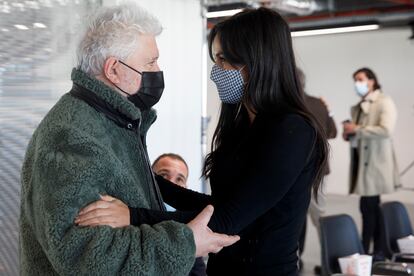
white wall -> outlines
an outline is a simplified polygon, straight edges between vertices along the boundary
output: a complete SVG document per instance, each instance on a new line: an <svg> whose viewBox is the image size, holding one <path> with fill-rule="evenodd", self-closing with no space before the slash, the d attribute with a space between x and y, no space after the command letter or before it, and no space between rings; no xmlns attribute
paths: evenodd
<svg viewBox="0 0 414 276"><path fill-rule="evenodd" d="M193 0L178 0L174 1L168 0L141 0L137 3L160 19L164 29L157 40L160 53L159 65L164 72L165 86L164 93L160 101L155 107L158 114L158 119L148 133L147 141L149 154L152 161L162 153L171 152L180 154L188 163L190 172L188 183L189 188L199 191L201 190L201 183L199 179L201 174L201 58L202 36L202 21L200 13L200 2Z"/></svg>
<svg viewBox="0 0 414 276"><path fill-rule="evenodd" d="M414 42L407 39L411 34L409 28L401 28L397 29L386 29L378 31L294 38L294 47L298 64L304 71L307 77L307 93L319 96L323 96L330 105L335 115L338 131L338 137L331 141L332 152L331 163L331 173L327 180L327 192L337 194L347 194L348 187L349 145L341 139L341 122L350 117L349 110L351 105L355 104L358 100L353 88L352 73L357 69L364 66L370 67L376 72L385 93L392 96L398 108L399 116L394 135L394 142L398 160L400 165L400 171L408 165L414 158L414 68ZM214 84L209 79L208 106L208 114L212 117L208 133L210 142L216 124L219 102ZM403 185L414 189L414 168L402 178ZM212 64L209 64L209 73ZM400 192L398 198L402 197Z"/></svg>
<svg viewBox="0 0 414 276"><path fill-rule="evenodd" d="M308 93L323 97L327 100L335 114L335 118L339 132L337 138L331 142L332 150L331 175L329 176L327 189L328 193L334 193L343 194L347 193L348 187L349 145L341 139L341 122L350 117L349 108L359 100L353 89L352 73L360 67L367 66L375 71L385 94L392 96L398 108L399 116L394 135L394 143L400 167L400 171L408 165L414 158L414 148L412 144L414 140L414 84L413 80L414 74L414 43L407 38L412 34L408 28L400 28L396 29L385 29L377 31L331 35L294 38L294 44L298 65L302 67L307 77L307 89ZM402 178L403 185L414 187L414 168Z"/></svg>

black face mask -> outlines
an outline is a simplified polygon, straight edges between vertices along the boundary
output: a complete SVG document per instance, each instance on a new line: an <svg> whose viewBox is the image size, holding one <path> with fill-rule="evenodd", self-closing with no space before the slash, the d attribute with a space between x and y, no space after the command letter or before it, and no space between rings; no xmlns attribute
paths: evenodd
<svg viewBox="0 0 414 276"><path fill-rule="evenodd" d="M164 80L162 71L152 72L141 72L135 69L123 62L119 61L122 64L141 75L141 86L136 93L132 95L129 93L123 90L114 84L115 86L123 92L128 95L127 99L133 103L137 107L142 111L150 109L154 105L159 101L162 95L164 88Z"/></svg>

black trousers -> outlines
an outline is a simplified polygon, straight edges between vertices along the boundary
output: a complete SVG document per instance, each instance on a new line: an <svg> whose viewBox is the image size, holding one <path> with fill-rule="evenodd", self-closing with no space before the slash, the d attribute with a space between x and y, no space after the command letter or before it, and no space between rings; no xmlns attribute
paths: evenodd
<svg viewBox="0 0 414 276"><path fill-rule="evenodd" d="M380 204L380 196L361 196L360 201L360 211L362 215L362 242L365 253L369 255L370 244L372 240L374 243L374 254L380 253L382 249L381 240L381 229Z"/></svg>

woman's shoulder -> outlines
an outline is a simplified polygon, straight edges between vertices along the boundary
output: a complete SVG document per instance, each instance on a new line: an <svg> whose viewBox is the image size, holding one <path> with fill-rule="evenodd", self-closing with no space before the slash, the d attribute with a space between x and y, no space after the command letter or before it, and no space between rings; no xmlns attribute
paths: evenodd
<svg viewBox="0 0 414 276"><path fill-rule="evenodd" d="M288 112L290 113L276 114L268 114L264 115L265 119L264 119L267 123L268 126L276 128L289 129L301 129L309 131L313 131L314 128L311 125L309 121L305 116L298 113L292 112Z"/></svg>

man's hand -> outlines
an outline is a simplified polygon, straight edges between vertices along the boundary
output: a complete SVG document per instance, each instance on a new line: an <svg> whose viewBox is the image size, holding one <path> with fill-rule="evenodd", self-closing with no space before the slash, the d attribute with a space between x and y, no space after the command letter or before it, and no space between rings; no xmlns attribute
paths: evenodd
<svg viewBox="0 0 414 276"><path fill-rule="evenodd" d="M129 209L127 205L121 201L117 199L107 195L101 196L101 200L95 202L90 204L81 210L75 220L75 223L80 226L93 226L106 225L110 226L114 228L124 227L130 225L130 214Z"/></svg>
<svg viewBox="0 0 414 276"><path fill-rule="evenodd" d="M238 241L240 237L236 235L235 236L231 236L224 234L214 233L207 225L212 215L214 210L213 206L208 205L199 215L187 224L187 225L193 232L196 248L196 257L206 256L209 253L217 253L223 248L231 245Z"/></svg>
<svg viewBox="0 0 414 276"><path fill-rule="evenodd" d="M355 135L356 131L358 130L359 126L352 122L346 121L344 122L343 123L343 139L347 141L349 140L349 137Z"/></svg>
<svg viewBox="0 0 414 276"><path fill-rule="evenodd" d="M343 124L344 132L345 133L348 135L350 135L355 134L355 133L358 128L359 127L355 124L351 122L348 122Z"/></svg>

